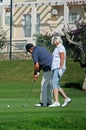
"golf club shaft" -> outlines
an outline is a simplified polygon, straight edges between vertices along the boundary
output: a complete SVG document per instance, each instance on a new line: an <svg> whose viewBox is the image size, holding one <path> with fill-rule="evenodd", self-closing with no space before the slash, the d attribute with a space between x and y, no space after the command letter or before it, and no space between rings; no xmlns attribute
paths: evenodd
<svg viewBox="0 0 86 130"><path fill-rule="evenodd" d="M33 87L34 87L35 82L34 80L31 86L28 94L26 98L25 104L29 103L28 102L29 97L31 96Z"/></svg>

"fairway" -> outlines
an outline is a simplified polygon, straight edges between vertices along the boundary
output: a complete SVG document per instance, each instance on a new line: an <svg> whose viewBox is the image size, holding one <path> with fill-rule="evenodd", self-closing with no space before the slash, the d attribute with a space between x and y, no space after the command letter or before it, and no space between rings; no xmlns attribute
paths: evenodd
<svg viewBox="0 0 86 130"><path fill-rule="evenodd" d="M50 130L85 130L86 128L86 92L85 92L78 88L82 82L84 75L84 70L81 70L80 66L79 65L72 62L73 61L68 61L67 66L68 69L66 74L64 76L61 83L65 90L68 95L72 98L72 102L66 107L62 108L62 107L53 108L45 107L34 107L35 104L39 102L40 87L41 75L38 80L32 88L33 78L33 65L32 61L2 61L0 64L1 68L0 69L0 130ZM70 69L70 65L74 65L74 67L72 71L74 73L68 73L72 70ZM23 108L23 106L26 102L27 96L28 96L27 106ZM63 103L63 99L60 95L60 100L61 104Z"/></svg>
<svg viewBox="0 0 86 130"><path fill-rule="evenodd" d="M68 106L64 108L60 107L56 108L40 107L34 107L34 104L37 103L38 99L39 98L29 98L28 102L27 107L22 107L23 103L25 102L25 98L1 98L0 101L0 130L25 130L28 128L29 130L31 129L33 130L38 129L42 129L42 130L46 129L55 130L59 128L61 130L67 130L70 128L72 129L70 130L74 130L76 129L81 130L85 130L86 126L86 97L72 97L72 102ZM11 107L7 107L8 103L10 106ZM79 105L80 102L80 107Z"/></svg>

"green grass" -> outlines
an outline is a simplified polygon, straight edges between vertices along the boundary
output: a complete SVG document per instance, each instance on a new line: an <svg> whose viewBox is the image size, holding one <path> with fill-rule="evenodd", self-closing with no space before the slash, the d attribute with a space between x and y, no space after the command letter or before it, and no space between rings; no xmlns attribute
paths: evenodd
<svg viewBox="0 0 86 130"><path fill-rule="evenodd" d="M69 60L67 62L67 70L63 77L61 81L61 84L65 91L72 99L72 101L67 107L63 108L59 107L60 108L51 108L45 107L37 108L39 107L34 107L34 104L39 102L40 85L41 77L41 73L39 78L32 89L31 91L31 89L33 81L33 64L32 60L23 60L19 61L0 61L0 130L51 130L85 130L86 128L86 92L85 92L81 90L83 81L84 80L85 72L84 74L85 69L82 69L78 63L74 63L73 61ZM26 96L29 96L28 101L27 107L22 107L26 101ZM61 104L63 103L63 99L60 95L60 100ZM8 108L7 106L9 103L10 107Z"/></svg>

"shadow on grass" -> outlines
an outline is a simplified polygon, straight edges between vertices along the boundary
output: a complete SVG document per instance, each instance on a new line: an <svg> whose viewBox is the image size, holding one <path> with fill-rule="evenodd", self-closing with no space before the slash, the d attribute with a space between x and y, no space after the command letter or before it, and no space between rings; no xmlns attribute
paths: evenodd
<svg viewBox="0 0 86 130"><path fill-rule="evenodd" d="M62 87L67 88L74 88L82 90L82 83L70 82L71 83L67 83Z"/></svg>

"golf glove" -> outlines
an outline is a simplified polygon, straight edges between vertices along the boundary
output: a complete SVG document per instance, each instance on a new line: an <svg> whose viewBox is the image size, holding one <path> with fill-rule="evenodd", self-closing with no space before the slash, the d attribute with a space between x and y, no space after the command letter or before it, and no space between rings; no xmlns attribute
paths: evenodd
<svg viewBox="0 0 86 130"><path fill-rule="evenodd" d="M59 70L59 77L61 78L63 74L61 67Z"/></svg>
<svg viewBox="0 0 86 130"><path fill-rule="evenodd" d="M38 71L37 73L38 77L40 74Z"/></svg>

